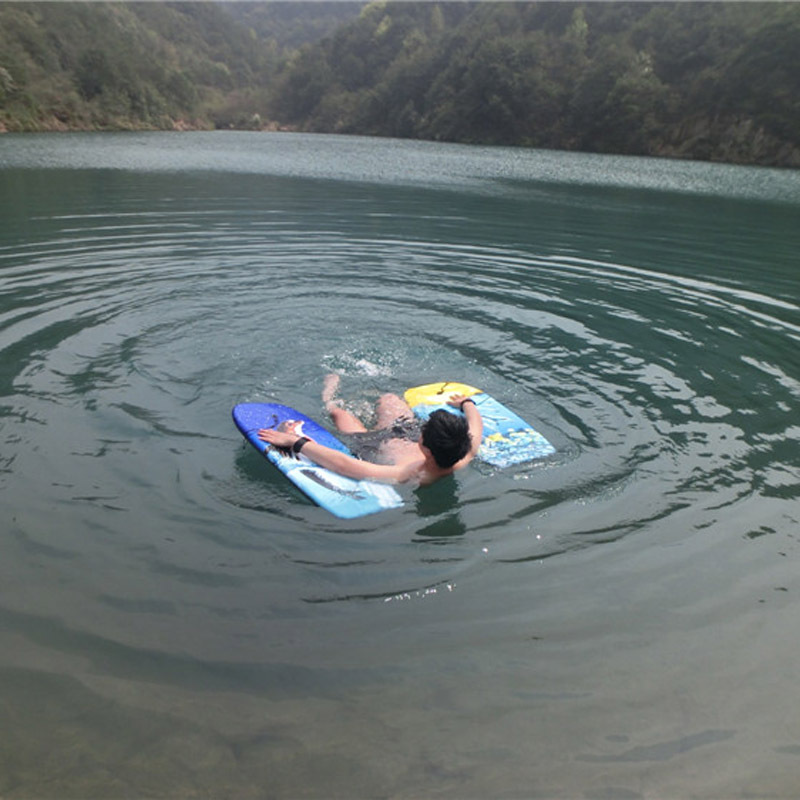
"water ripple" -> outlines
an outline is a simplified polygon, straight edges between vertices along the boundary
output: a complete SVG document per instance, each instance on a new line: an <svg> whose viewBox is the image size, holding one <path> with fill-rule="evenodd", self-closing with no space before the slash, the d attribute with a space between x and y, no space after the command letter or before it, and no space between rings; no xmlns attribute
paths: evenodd
<svg viewBox="0 0 800 800"><path fill-rule="evenodd" d="M468 380L488 388L533 423L558 447L556 457L499 474L479 465L477 474L492 479L493 493L486 501L470 481L419 525L417 502L396 515L427 542L452 541L466 531L526 528L508 543L512 562L633 534L690 506L734 507L746 491L793 497L797 467L754 423L766 398L775 405L775 430L792 432L790 417L800 384L775 358L794 346L800 329L795 301L727 279L641 264L464 237L473 218L443 209L414 216L378 211L348 195L341 210L257 204L247 197L221 205L205 199L195 208L53 214L39 219L44 236L1 246L0 323L3 363L0 378L5 409L3 475L14 475L20 442L35 449L40 439L26 422L36 418L47 432L74 408L93 416L72 427L90 440L66 442L63 460L82 452L116 473L121 446L106 447L102 441L122 442L129 453L157 441L165 472L186 473L173 458L203 452L220 439L220 407L208 397L211 386L224 406L243 399L279 399L320 415L319 384L322 371L335 368L345 376L352 409L367 416L379 392L442 376ZM198 474L188 492L196 497L210 491L224 503L321 530L338 527L266 470L254 454L243 452L235 462L248 490L215 471L210 488ZM98 476L73 496L95 506L132 507L124 492L104 491ZM376 569L374 584L358 597L390 597L395 583ZM577 504L602 510L595 525L575 521L560 529ZM455 555L440 580L451 580L473 563L470 549ZM369 562L359 551L330 563L346 574ZM533 481L535 492L519 491ZM540 538L528 538L531 524Z"/></svg>
<svg viewBox="0 0 800 800"><path fill-rule="evenodd" d="M0 488L8 510L1 538L5 672L15 685L43 688L70 748L75 741L74 683L83 687L99 717L114 721L112 736L90 717L84 729L137 754L142 748L126 734L133 707L184 742L179 720L191 709L228 760L272 718L315 759L314 741L391 742L401 751L453 749L456 762L475 745L451 727L454 717L489 719L497 741L524 742L505 763L527 764L533 751L559 755L584 770L697 759L769 735L793 688L775 665L796 662L796 644L784 633L792 614L800 489L797 240L792 175L782 173L774 198L764 200L766 171L755 190L739 171L678 164L663 187L638 163L481 150L471 175L464 172L476 151L431 145L425 164L448 162L454 171L430 177L398 171L422 146L405 144L394 162L369 159L338 181L325 138L306 165L261 151L283 141L296 156L313 140L228 137L218 164L183 169L174 163L181 139L134 137L91 139L98 149L76 153L78 169L52 169L73 139L26 140L45 168L3 171L0 242ZM282 401L325 422L321 380L328 370L341 372L343 402L368 420L380 393L445 378L485 387L543 432L558 450L552 457L500 471L481 463L423 490L404 489L405 507L355 521L339 521L304 498L237 435L229 411L239 401ZM40 743L38 692L17 703L14 734ZM724 673L749 690L739 709L713 676ZM704 199L719 175L735 185L727 196ZM422 745L395 738L402 727L429 736ZM327 709L332 736L319 734L319 709ZM474 769L498 768L482 748ZM410 774L421 764L400 762L397 775ZM2 137L0 160L14 141ZM132 149L118 162L120 141Z"/></svg>

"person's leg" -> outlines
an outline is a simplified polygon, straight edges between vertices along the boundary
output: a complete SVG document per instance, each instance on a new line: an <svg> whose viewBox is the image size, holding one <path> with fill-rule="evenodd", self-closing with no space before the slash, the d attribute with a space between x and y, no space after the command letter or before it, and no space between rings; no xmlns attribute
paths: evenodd
<svg viewBox="0 0 800 800"><path fill-rule="evenodd" d="M335 373L330 373L325 376L323 383L322 400L326 406L334 401L340 384L340 376Z"/></svg>
<svg viewBox="0 0 800 800"><path fill-rule="evenodd" d="M338 430L344 433L362 433L368 430L359 419L352 414L341 407L331 405L328 410Z"/></svg>
<svg viewBox="0 0 800 800"><path fill-rule="evenodd" d="M345 433L357 433L366 432L367 428L357 417L341 407L335 397L340 381L340 376L333 373L325 377L323 386L322 399L338 430Z"/></svg>
<svg viewBox="0 0 800 800"><path fill-rule="evenodd" d="M381 396L376 407L377 415L376 429L390 428L398 419L414 419L414 414L410 407L396 394L387 393Z"/></svg>

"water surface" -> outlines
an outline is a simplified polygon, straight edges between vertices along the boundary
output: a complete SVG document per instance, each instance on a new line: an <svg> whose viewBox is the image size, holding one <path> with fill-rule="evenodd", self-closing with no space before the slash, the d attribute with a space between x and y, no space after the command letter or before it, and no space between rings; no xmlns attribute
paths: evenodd
<svg viewBox="0 0 800 800"><path fill-rule="evenodd" d="M792 797L800 770L800 724L792 710L797 661L800 356L799 179L795 172L682 162L337 137L218 133L0 136L0 485L6 514L0 544L0 691L7 734L0 744L2 797L212 796L217 797ZM237 401L279 401L323 420L322 378L338 370L348 408L368 416L378 394L441 378L485 387L540 429L558 448L554 457L501 472L478 464L427 490L405 490L404 508L353 522L339 521L309 503L243 443L229 417Z"/></svg>

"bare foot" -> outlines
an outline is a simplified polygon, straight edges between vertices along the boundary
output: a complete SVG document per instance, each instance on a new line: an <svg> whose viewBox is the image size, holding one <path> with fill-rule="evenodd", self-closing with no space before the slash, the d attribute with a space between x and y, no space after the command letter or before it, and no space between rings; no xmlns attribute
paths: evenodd
<svg viewBox="0 0 800 800"><path fill-rule="evenodd" d="M337 406L335 399L340 383L340 376L335 373L331 373L325 376L323 384L322 400L329 411L331 406Z"/></svg>

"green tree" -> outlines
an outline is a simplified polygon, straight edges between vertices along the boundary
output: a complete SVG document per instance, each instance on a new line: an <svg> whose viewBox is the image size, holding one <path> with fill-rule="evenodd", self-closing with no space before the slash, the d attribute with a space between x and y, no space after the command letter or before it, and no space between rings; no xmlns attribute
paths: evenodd
<svg viewBox="0 0 800 800"><path fill-rule="evenodd" d="M104 92L114 88L118 80L116 72L108 56L104 50L93 48L86 51L80 56L75 73L75 78L79 92L84 99L91 100Z"/></svg>

